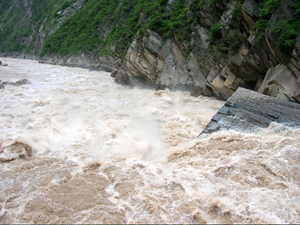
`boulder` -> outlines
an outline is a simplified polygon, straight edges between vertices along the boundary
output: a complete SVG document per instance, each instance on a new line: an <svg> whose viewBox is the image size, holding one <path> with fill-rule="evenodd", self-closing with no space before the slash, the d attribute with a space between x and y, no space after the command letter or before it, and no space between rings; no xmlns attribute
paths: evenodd
<svg viewBox="0 0 300 225"><path fill-rule="evenodd" d="M288 126L295 127L300 127L300 105L292 102L288 102L252 91L244 88L238 88L238 90L227 100L225 104L211 120L201 134L209 134L222 129L227 129L248 132L254 132L258 128L266 128L273 122L281 123Z"/></svg>
<svg viewBox="0 0 300 225"><path fill-rule="evenodd" d="M21 79L23 80L20 80L14 83L11 84L17 86L18 86L26 84L31 84L31 82L30 81L26 79Z"/></svg>
<svg viewBox="0 0 300 225"><path fill-rule="evenodd" d="M270 95L270 96L279 98L279 99L291 101L295 102L300 103L300 34L293 50L289 64L280 64L276 66L269 69L263 81L258 90L259 93Z"/></svg>

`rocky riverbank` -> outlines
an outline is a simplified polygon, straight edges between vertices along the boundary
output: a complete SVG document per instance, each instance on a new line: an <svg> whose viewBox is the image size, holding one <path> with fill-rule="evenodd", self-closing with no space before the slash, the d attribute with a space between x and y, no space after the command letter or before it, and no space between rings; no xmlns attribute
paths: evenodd
<svg viewBox="0 0 300 225"><path fill-rule="evenodd" d="M259 128L266 128L273 122L281 123L291 127L300 127L300 105L295 103L283 101L272 97L268 96L249 90L243 88L239 88L226 102L224 106L214 116L201 134L209 134L222 129L252 132Z"/></svg>
<svg viewBox="0 0 300 225"><path fill-rule="evenodd" d="M93 20L99 16L84 17L93 11L97 2L78 0L64 6L33 3L27 0L22 4L17 4L16 10L22 10L16 16L25 15L16 20L18 24L10 24L8 20L0 23L0 28L10 25L14 27L25 27L32 23L29 29L13 39L2 33L6 44L0 45L0 55L5 56L37 59L41 62L109 71L118 83L133 86L190 91L193 96L205 95L227 100L240 86L261 93L286 101L300 103L300 39L298 25L298 13L299 5L297 0L276 0L262 1L254 0L194 1L190 0L154 1L148 4L144 1L139 1L139 9L133 4L124 8L125 1L116 1L117 5L111 6L101 13L102 19ZM42 11L46 6L48 10L42 16L46 18L36 23L33 19L42 15L33 15L38 11ZM18 40L22 50L13 49L14 44L8 40ZM86 32L90 32L90 36L85 39L77 39ZM15 7L14 2L9 5L5 16L8 16L9 7ZM155 18L147 13L157 11ZM86 30L89 24L96 25ZM82 29L75 30L80 25Z"/></svg>
<svg viewBox="0 0 300 225"><path fill-rule="evenodd" d="M175 39L164 40L162 36L151 30L147 30L142 39L136 38L132 43L122 64L117 67L113 74L117 82L134 86L138 85L152 87L159 89L169 88L174 89L189 90L194 96L203 95L212 96L222 99L228 99L240 86L249 89L287 101L300 102L300 35L291 54L277 46L278 38L273 31L279 20L291 18L290 6L296 2L289 0L280 2L280 6L273 13L268 23L268 31L263 36L257 37L255 23L259 17L259 6L257 2L252 0L246 0L241 7L241 20L238 27L233 19L234 1L227 1L223 4L218 5L217 17L220 25L226 26L230 31L226 37L230 38L230 32L238 32L231 42L236 42L239 37L242 43L236 53L222 57L222 50L207 41L211 38L211 31L206 27L214 27L213 23L212 12L208 5L203 6L208 8L202 11L203 20L193 28L193 35L190 41L183 43ZM192 50L188 52L189 46L193 46ZM224 31L220 32L220 36L224 35ZM220 40L216 45L222 45Z"/></svg>

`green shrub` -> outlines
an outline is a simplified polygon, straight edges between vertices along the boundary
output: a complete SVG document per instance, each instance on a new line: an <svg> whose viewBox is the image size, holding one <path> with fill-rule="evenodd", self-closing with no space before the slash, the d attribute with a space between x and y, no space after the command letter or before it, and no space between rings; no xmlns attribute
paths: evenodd
<svg viewBox="0 0 300 225"><path fill-rule="evenodd" d="M271 16L279 6L281 0L262 0L264 1L260 1L260 3L262 6L262 8L259 15L260 17L260 19L256 22L254 27L257 29L258 37L258 41L260 41L265 33L268 25L269 20L271 17Z"/></svg>
<svg viewBox="0 0 300 225"><path fill-rule="evenodd" d="M242 36L241 36L237 30L232 30L224 39L224 43L227 48L227 52L230 54L233 54L238 52L244 41Z"/></svg>
<svg viewBox="0 0 300 225"><path fill-rule="evenodd" d="M278 35L278 39L277 46L283 50L283 51L290 52L293 48L300 32L300 2L291 6L290 7L292 11L292 18L286 20L282 20L278 22L272 32L277 35ZM262 38L266 31L268 24L269 20L274 12L278 8L280 4L280 0L265 0L261 2L263 3L263 7L260 13L260 19L255 24L255 28L257 29L258 37L258 41Z"/></svg>
<svg viewBox="0 0 300 225"><path fill-rule="evenodd" d="M281 0L266 0L264 6L260 12L260 17L265 19L269 19L274 11L279 7L279 4Z"/></svg>
<svg viewBox="0 0 300 225"><path fill-rule="evenodd" d="M266 29L268 25L268 20L260 19L262 20L259 20L255 23L254 28L257 29L256 33L258 33L258 40L259 42L265 33Z"/></svg>
<svg viewBox="0 0 300 225"><path fill-rule="evenodd" d="M292 18L287 20L283 20L278 23L275 27L273 31L275 34L279 34L279 36L277 46L282 49L286 51L291 51L294 47L300 32L300 3L298 3L291 6L292 14Z"/></svg>
<svg viewBox="0 0 300 225"><path fill-rule="evenodd" d="M205 0L200 0L198 4L197 3L197 8L200 12L201 11L205 2Z"/></svg>
<svg viewBox="0 0 300 225"><path fill-rule="evenodd" d="M232 13L232 17L235 22L239 25L241 21L242 15L241 9L244 3L244 0L242 0L238 1L235 5L235 7Z"/></svg>
<svg viewBox="0 0 300 225"><path fill-rule="evenodd" d="M227 24L222 23L218 23L216 24L215 24L211 27L210 32L210 38L207 40L212 44L216 44L214 43L222 39L223 37L223 33L227 26L225 25Z"/></svg>

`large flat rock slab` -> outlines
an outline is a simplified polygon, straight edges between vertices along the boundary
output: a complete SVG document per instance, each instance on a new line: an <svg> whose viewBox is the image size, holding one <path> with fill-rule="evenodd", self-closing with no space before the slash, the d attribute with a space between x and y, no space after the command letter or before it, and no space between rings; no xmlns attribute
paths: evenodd
<svg viewBox="0 0 300 225"><path fill-rule="evenodd" d="M241 131L252 132L258 128L266 128L273 122L281 123L293 127L300 127L300 104L284 101L243 88L238 88L238 90L227 100L225 104L211 120L201 134L205 133L208 134L223 129L228 129Z"/></svg>

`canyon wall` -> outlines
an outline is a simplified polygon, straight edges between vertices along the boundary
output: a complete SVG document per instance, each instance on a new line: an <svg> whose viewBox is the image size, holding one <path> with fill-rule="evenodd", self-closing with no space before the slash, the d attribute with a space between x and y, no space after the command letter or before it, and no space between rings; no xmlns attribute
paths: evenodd
<svg viewBox="0 0 300 225"><path fill-rule="evenodd" d="M133 86L140 86L158 89L172 89L190 91L193 96L201 95L212 96L221 99L228 99L240 86L249 89L287 101L300 102L300 45L299 26L297 22L299 5L296 0L267 0L263 1L249 0L233 0L215 1L191 0L157 1L150 3L119 1L108 2L104 0L97 7L105 13L92 15L94 1L72 0L74 1L59 0L55 5L37 4L27 0L7 2L5 15L0 23L0 38L1 56L9 56L38 59L42 62L73 66L78 66L109 71L118 83ZM22 46L17 48L4 38L3 32L8 32L12 38L17 34L6 31L9 16L13 9L26 12L18 19L22 22L15 23L15 27L27 27L29 31L22 31L16 40ZM36 9L49 9L43 14L36 14ZM94 40L88 46L81 43L90 38ZM295 44L288 39L291 35L298 38ZM87 38L78 39L84 32ZM85 27L96 24L92 30ZM143 4L137 10L137 4ZM90 13L90 17L82 18ZM74 28L79 29L72 34ZM97 21L91 21L97 17Z"/></svg>
<svg viewBox="0 0 300 225"><path fill-rule="evenodd" d="M300 35L291 55L276 46L276 37L271 31L273 30L277 20L284 18L289 18L292 16L288 8L292 1L281 1L280 6L272 15L268 25L268 31L263 36L259 38L254 27L255 21L259 17L257 12L258 6L253 0L246 0L241 9L242 15L238 28L232 21L232 14L234 1L230 1L220 7L219 21L227 25L228 29L237 30L243 41L237 52L226 56L219 56L213 52L207 41L210 36L210 31L207 27L212 27L212 12L207 8L201 16L204 20L193 28L193 35L189 43L182 43L174 39L165 41L157 32L147 30L142 39L138 40L137 38L133 41L122 63L112 74L118 82L134 86L138 85L154 87L158 89L164 88L188 90L194 95L203 95L214 96L222 99L226 99L232 95L239 87L244 87L268 95L289 101L300 102L300 70L300 56ZM187 46L194 45L191 51L187 53Z"/></svg>

